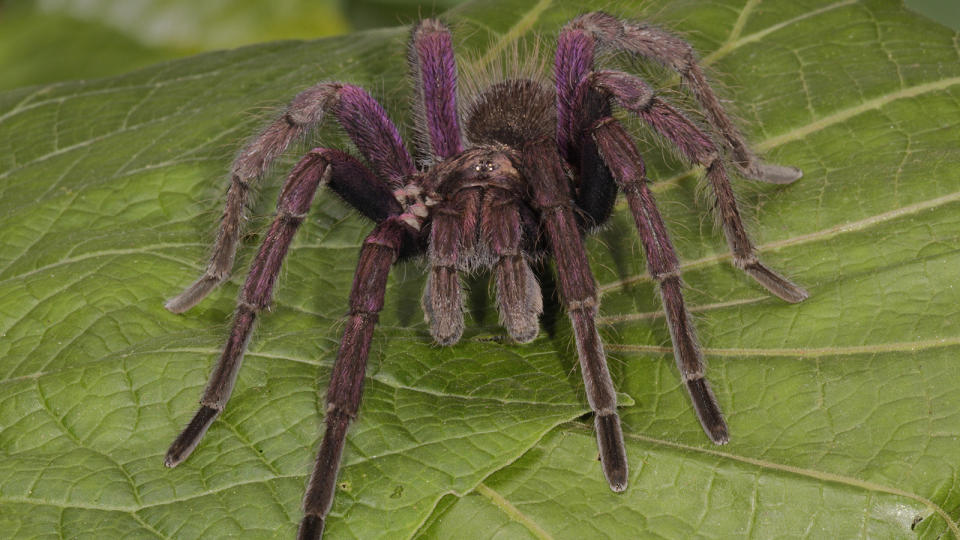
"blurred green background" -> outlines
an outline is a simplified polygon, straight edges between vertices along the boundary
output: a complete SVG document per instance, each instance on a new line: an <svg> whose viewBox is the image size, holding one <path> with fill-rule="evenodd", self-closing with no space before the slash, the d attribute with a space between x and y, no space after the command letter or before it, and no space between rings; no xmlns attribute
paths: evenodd
<svg viewBox="0 0 960 540"><path fill-rule="evenodd" d="M136 0L0 0L0 90L65 80L97 78L122 73L161 61L215 49L231 48L253 43L283 39L311 39L365 29L409 23L422 17L440 13L466 0L270 0ZM955 30L960 30L960 0L906 0L907 6Z"/></svg>
<svg viewBox="0 0 960 540"><path fill-rule="evenodd" d="M365 29L409 23L419 18L440 13L466 0L365 0L218 0L0 0L0 90L66 80L95 78L118 74L161 61L215 49L233 48L247 44L283 39L311 39ZM960 0L906 0L907 6L945 25L960 31Z"/></svg>
<svg viewBox="0 0 960 540"><path fill-rule="evenodd" d="M0 90L65 80L97 78L122 73L161 61L215 49L233 48L248 44L285 39L312 39L365 29L406 24L423 17L441 13L465 0L378 0L372 1L320 0L0 0Z"/></svg>
<svg viewBox="0 0 960 540"><path fill-rule="evenodd" d="M905 3L907 7L955 30L960 31L960 0L906 0Z"/></svg>

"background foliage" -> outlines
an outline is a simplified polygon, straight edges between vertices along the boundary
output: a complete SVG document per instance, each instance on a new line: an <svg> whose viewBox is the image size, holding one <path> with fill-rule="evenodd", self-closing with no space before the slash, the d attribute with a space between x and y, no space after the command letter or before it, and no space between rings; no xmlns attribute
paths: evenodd
<svg viewBox="0 0 960 540"><path fill-rule="evenodd" d="M959 363L960 165L956 127L960 119L958 35L886 1L620 2L618 13L657 21L694 41L756 146L774 161L803 167L805 178L789 187L736 183L764 258L809 288L811 299L793 307L771 298L730 266L726 248L696 190L699 172L687 170L637 125L655 187L684 263L689 298L733 436L728 447L712 447L701 432L673 367L668 336L629 217L620 207L613 224L590 240L592 264L601 286L603 331L622 402L632 469L630 490L613 495L602 480L567 322L554 306L545 317L543 336L526 347L505 344L483 275L472 279L468 334L456 348L432 346L418 304L424 276L415 263L396 268L371 359L363 412L350 437L329 537L444 538L459 535L508 538L661 537L939 537L957 534L960 498L956 451L960 429ZM236 292L291 157L267 180L234 280L184 317L166 313L161 303L199 274L219 212L224 172L241 142L299 90L320 79L346 79L372 89L399 123L408 121L402 27L317 41L271 43L186 58L109 79L17 89L0 96L0 436L0 529L18 537L290 537L299 517L299 502L322 421L322 399L359 243L370 226L328 194L321 196L291 251L272 309L257 332L230 406L189 461L171 472L160 465L167 444L190 417L226 330ZM552 35L582 3L500 1L465 4L449 13L460 52L487 61L514 41ZM317 140L343 142L328 129Z"/></svg>
<svg viewBox="0 0 960 540"><path fill-rule="evenodd" d="M189 0L0 0L0 62L4 75L0 80L0 90L30 85L119 74L160 61L220 48L226 48L279 39L312 39L359 30L409 23L421 17L437 14L465 0L432 0L428 2L413 0L275 0L230 0L214 2L198 2ZM960 29L960 11L953 0L905 0L906 6L955 29Z"/></svg>
<svg viewBox="0 0 960 540"><path fill-rule="evenodd" d="M0 89L10 89L25 85L119 74L163 60L195 54L207 50L227 48L280 39L311 39L365 29L406 24L425 16L439 13L464 0L433 0L425 3L408 0L270 0L225 0L201 2L189 0L0 0L0 64L3 68Z"/></svg>

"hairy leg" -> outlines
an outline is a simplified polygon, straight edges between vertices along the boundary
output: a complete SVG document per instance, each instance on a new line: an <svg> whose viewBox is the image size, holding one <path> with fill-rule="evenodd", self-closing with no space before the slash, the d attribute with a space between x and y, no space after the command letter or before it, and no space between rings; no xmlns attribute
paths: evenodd
<svg viewBox="0 0 960 540"><path fill-rule="evenodd" d="M557 142L563 158L578 168L580 183L575 189L574 198L579 211L576 216L582 220L582 225L588 228L602 224L610 217L618 193L616 184L600 156L595 142L587 131L592 122L612 114L608 96L580 83L593 69L595 48L594 37L582 29L567 28L559 35L554 67L557 102Z"/></svg>
<svg viewBox="0 0 960 540"><path fill-rule="evenodd" d="M616 396L595 322L598 307L595 281L590 269L580 231L574 213L568 178L553 140L544 140L528 143L523 149L521 173L529 180L533 190L533 205L540 213L546 237L556 261L558 280L576 338L577 349L588 400L595 415L595 426L604 474L612 490L619 492L627 488L628 468L620 421L616 409Z"/></svg>
<svg viewBox="0 0 960 540"><path fill-rule="evenodd" d="M512 193L492 187L487 192L483 202L481 228L495 259L493 266L497 289L497 299L501 323L516 342L524 343L532 341L539 332L539 317L543 310L543 303L541 290L522 250L523 228L519 207L521 201Z"/></svg>
<svg viewBox="0 0 960 540"><path fill-rule="evenodd" d="M340 151L320 148L311 151L293 169L285 183L278 200L276 216L254 260L239 298L230 335L201 399L201 406L191 422L170 446L165 458L165 464L172 468L187 458L199 442L213 421L222 411L231 394L254 323L259 313L269 305L274 284L289 246L297 229L307 213L320 182L329 182L337 186L338 192L347 197L367 197L371 199L371 207L388 214L396 214L401 211L400 206L386 187L366 171L361 169L362 165ZM370 194L380 193L378 199Z"/></svg>
<svg viewBox="0 0 960 540"><path fill-rule="evenodd" d="M419 113L417 122L421 132L429 135L429 148L424 144L421 151L437 160L449 157L462 151L462 146L457 111L457 68L449 29L440 21L433 19L424 19L414 28L409 48L409 62L414 83L417 105L422 107L422 118Z"/></svg>
<svg viewBox="0 0 960 540"><path fill-rule="evenodd" d="M648 271L659 287L673 346L675 359L691 398L703 429L714 443L721 444L728 442L728 429L710 385L704 376L705 367L701 350L690 315L685 305L681 290L682 284L678 259L647 183L643 161L630 137L615 119L608 117L596 123L592 133L605 160L626 197L638 229L647 258Z"/></svg>
<svg viewBox="0 0 960 540"><path fill-rule="evenodd" d="M481 188L470 188L459 191L449 201L440 204L434 209L431 230L429 253L430 269L423 297L423 309L430 324L432 337L441 345L451 345L459 341L464 329L462 290L458 272L464 265L463 256L473 250L481 204Z"/></svg>
<svg viewBox="0 0 960 540"><path fill-rule="evenodd" d="M730 150L735 164L741 173L748 178L779 184L790 183L800 178L803 174L799 169L762 163L748 148L743 136L729 118L706 79L691 46L685 41L661 29L651 25L622 20L603 12L592 12L580 16L568 23L564 31L573 32L580 30L590 33L601 45L615 51L623 51L650 58L678 72L702 107L710 124Z"/></svg>
<svg viewBox="0 0 960 540"><path fill-rule="evenodd" d="M389 269L414 231L398 217L392 217L380 223L368 236L362 247L350 295L350 309L337 357L334 364L326 399L326 428L303 502L305 515L299 527L298 538L302 540L320 539L335 494L336 480L347 431L358 411L362 397L365 369L374 328L383 305Z"/></svg>
<svg viewBox="0 0 960 540"><path fill-rule="evenodd" d="M557 105L557 141L562 157L572 162L577 148L575 144L577 135L582 131L582 123L578 118L578 111L582 110L584 93L578 91L582 81L594 68L595 38L587 31L567 25L561 32L558 38L554 67Z"/></svg>
<svg viewBox="0 0 960 540"><path fill-rule="evenodd" d="M740 268L775 295L788 302L799 302L807 298L808 292L767 267L756 258L755 248L745 230L727 174L720 155L711 139L682 114L664 101L656 97L648 85L635 76L615 71L597 71L583 81L599 90L606 92L621 106L639 116L661 135L675 144L682 154L694 163L705 167L708 179L716 197L716 205L727 241L733 254L735 265Z"/></svg>
<svg viewBox="0 0 960 540"><path fill-rule="evenodd" d="M197 304L230 275L244 218L244 212L252 187L266 172L273 161L288 148L291 143L319 124L327 113L333 113L364 156L379 175L398 185L403 177L415 172L412 160L402 143L398 132L380 105L361 88L340 83L321 83L298 94L288 106L283 115L271 124L242 150L231 167L231 183L212 254L203 275L179 295L169 300L164 306L172 312L181 313Z"/></svg>

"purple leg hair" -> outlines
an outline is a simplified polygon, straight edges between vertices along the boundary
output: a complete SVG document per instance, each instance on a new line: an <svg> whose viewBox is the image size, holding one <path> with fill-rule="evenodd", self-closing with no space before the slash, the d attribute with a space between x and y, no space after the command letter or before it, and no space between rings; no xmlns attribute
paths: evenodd
<svg viewBox="0 0 960 540"><path fill-rule="evenodd" d="M429 261L431 266L423 298L423 307L431 328L431 334L439 345L452 345L459 341L464 329L462 290L458 272L464 265L462 259L464 252L472 251L480 212L481 188L470 188L458 191L451 199L434 209L431 229Z"/></svg>
<svg viewBox="0 0 960 540"><path fill-rule="evenodd" d="M604 12L592 12L580 16L571 21L564 29L571 31L581 29L588 32L604 47L616 51L624 51L652 59L678 72L701 106L709 122L731 152L733 161L742 174L749 178L779 184L791 183L803 175L799 169L762 163L749 149L742 135L730 119L708 83L692 48L686 41L652 25L622 20Z"/></svg>
<svg viewBox="0 0 960 540"><path fill-rule="evenodd" d="M579 228L574 213L568 180L553 140L542 140L527 144L522 151L523 159L522 173L529 180L533 193L532 205L540 212L546 237L556 261L558 280L575 335L582 374L588 400L595 415L595 426L603 471L611 489L618 492L625 490L628 479L628 468L620 421L617 412L616 394L608 368L601 340L596 328L595 319L598 308L596 289Z"/></svg>
<svg viewBox="0 0 960 540"><path fill-rule="evenodd" d="M340 91L340 101L337 113L340 123L376 173L381 177L387 179L392 186L400 187L405 179L416 172L412 158L405 147L397 129L388 117L383 107L362 88L351 85L344 85Z"/></svg>
<svg viewBox="0 0 960 540"><path fill-rule="evenodd" d="M168 467L174 467L187 458L200 441L210 425L223 409L230 396L258 313L269 305L274 284L293 236L306 215L319 184L327 178L332 156L335 160L340 155L336 150L315 149L301 160L289 175L278 199L276 216L252 264L238 300L231 332L219 360L211 373L208 384L200 401L201 407L185 430L174 441L166 454L165 463Z"/></svg>
<svg viewBox="0 0 960 540"><path fill-rule="evenodd" d="M419 120L425 122L434 158L443 159L459 153L463 150L457 113L456 93L457 81L456 64L449 29L439 21L432 19L422 20L414 29L410 47L409 60L417 94L417 102L423 106L424 118Z"/></svg>
<svg viewBox="0 0 960 540"><path fill-rule="evenodd" d="M211 257L203 275L183 292L166 303L165 308L176 313L182 313L198 303L231 274L245 210L252 185L263 176L273 161L294 141L319 124L326 113L332 112L363 155L380 176L389 180L393 187L399 187L405 177L415 172L412 159L404 146L397 130L380 105L361 88L340 83L322 83L308 89L297 95L288 106L285 113L256 137L242 150L233 163L227 199Z"/></svg>
<svg viewBox="0 0 960 540"><path fill-rule="evenodd" d="M554 69L556 84L557 108L557 144L563 158L571 161L571 147L579 130L576 125L577 113L580 104L577 98L577 91L583 78L592 71L595 45L593 36L581 29L567 27L561 33L558 40Z"/></svg>
<svg viewBox="0 0 960 540"><path fill-rule="evenodd" d="M408 227L399 217L392 217L380 223L368 236L362 247L350 295L350 310L327 391L326 428L303 502L305 515L298 530L298 539L313 540L320 538L334 498L336 481L347 431L358 412L363 391L365 369L374 328L383 305L388 274L410 232Z"/></svg>
<svg viewBox="0 0 960 540"><path fill-rule="evenodd" d="M584 228L591 228L606 222L612 213L618 191L617 186L599 155L596 143L587 130L596 121L611 114L610 97L580 82L593 70L596 43L594 37L583 29L566 27L559 36L555 62L557 105L557 142L562 156L578 170L580 182L575 191L576 204L580 211L577 215Z"/></svg>
<svg viewBox="0 0 960 540"><path fill-rule="evenodd" d="M802 301L809 295L806 291L764 265L757 259L754 247L743 225L731 186L719 152L710 138L683 115L664 101L654 96L653 90L639 78L625 73L613 71L599 71L590 75L583 83L610 94L617 103L642 119L661 135L672 142L691 162L704 166L707 171L707 176L717 200L717 208L726 238L733 254L735 265L743 270L772 293L784 300L793 303Z"/></svg>
<svg viewBox="0 0 960 540"><path fill-rule="evenodd" d="M725 444L728 440L728 429L713 392L704 376L705 368L702 354L690 315L685 305L681 290L682 285L679 262L646 180L644 163L630 137L615 119L610 117L598 121L593 131L603 156L628 201L647 257L648 271L658 284L669 327L676 362L687 388L704 431L716 444Z"/></svg>
<svg viewBox="0 0 960 540"><path fill-rule="evenodd" d="M539 332L539 317L543 310L543 302L541 290L522 250L523 238L523 225L520 209L521 201L514 192L490 187L484 198L484 210L479 228L485 234L489 248L495 258L493 266L497 290L497 299L501 323L507 330L512 339L520 343L532 342Z"/></svg>

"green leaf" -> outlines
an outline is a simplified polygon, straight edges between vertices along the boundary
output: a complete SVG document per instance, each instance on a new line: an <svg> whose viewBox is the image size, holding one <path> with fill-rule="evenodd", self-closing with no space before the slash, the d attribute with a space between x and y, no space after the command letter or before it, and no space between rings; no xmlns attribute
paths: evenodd
<svg viewBox="0 0 960 540"><path fill-rule="evenodd" d="M369 364L364 405L349 440L327 536L370 538L795 537L866 538L959 536L960 488L956 466L960 415L960 286L960 158L955 127L960 121L960 68L957 35L888 1L662 1L621 4L617 12L673 28L694 42L755 146L774 162L802 167L805 177L789 187L735 182L763 258L808 288L812 297L798 306L777 301L732 267L723 239L697 190L698 179L639 129L660 204L684 264L687 294L710 365L709 374L732 429L730 445L713 447L700 430L673 364L669 338L630 218L621 204L611 224L589 240L592 266L603 291L601 324L622 404L632 481L625 494L613 494L602 479L568 323L554 308L540 337L532 345L505 345L483 275L473 279L468 334L455 348L433 346L419 307L424 273L415 262L395 267ZM0 529L15 537L136 538L291 537L300 517L299 504L322 424L322 396L337 343L359 244L371 226L328 193L321 195L289 254L271 313L262 319L229 406L188 461L172 471L161 466L166 447L191 416L228 326L239 283L271 213L281 176L297 156L293 151L266 181L233 280L185 316L166 313L161 304L200 274L220 211L228 165L241 144L298 91L319 80L346 80L370 88L397 121L409 125L403 27L310 42L269 43L167 63L112 79L22 89L0 94L0 458ZM563 22L584 9L580 1L470 3L450 13L460 54L489 59L515 40L551 39ZM326 146L345 142L333 129L317 135ZM666 75L655 84L675 88L675 78Z"/></svg>

